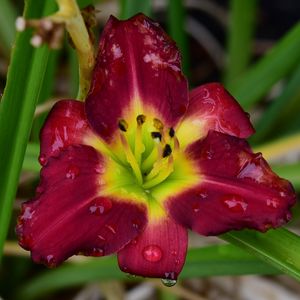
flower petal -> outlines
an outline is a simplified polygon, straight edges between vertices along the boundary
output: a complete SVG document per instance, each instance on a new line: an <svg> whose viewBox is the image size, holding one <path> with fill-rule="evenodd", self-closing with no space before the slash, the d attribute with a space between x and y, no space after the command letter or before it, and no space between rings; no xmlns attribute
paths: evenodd
<svg viewBox="0 0 300 300"><path fill-rule="evenodd" d="M181 71L180 54L174 42L166 34L159 25L140 13L127 21L120 21L112 16L106 25L101 37L96 66L94 70L90 91L86 101L86 111L89 122L99 135L108 142L112 140L113 132L117 129L119 119L135 117L139 114L146 114L150 112L153 116L162 120L168 126L174 126L185 113L188 102L187 82Z"/></svg>
<svg viewBox="0 0 300 300"><path fill-rule="evenodd" d="M167 278L165 279L175 280L181 271L185 261L188 241L187 236L187 230L172 219L168 217L165 217L156 222L149 222L143 233L121 250L118 254L118 260L121 270L127 273L148 277Z"/></svg>
<svg viewBox="0 0 300 300"><path fill-rule="evenodd" d="M239 104L224 88L220 83L210 83L199 86L190 92L190 100L188 109L177 134L182 146L184 146L206 136L209 130L214 130L234 136L242 138L246 138L250 136L254 133L254 129L249 119L249 115L245 113Z"/></svg>
<svg viewBox="0 0 300 300"><path fill-rule="evenodd" d="M61 100L55 104L48 116L46 121L41 131L40 137L41 139L41 153L39 159L41 165L45 165L50 157L58 154L63 149L73 144L83 144L84 135L91 131L86 118L84 110L84 105L82 102L74 100Z"/></svg>
<svg viewBox="0 0 300 300"><path fill-rule="evenodd" d="M104 157L95 151L92 147L81 145L79 146L71 146L61 152L59 156L49 158L48 164L41 170L41 182L37 189L37 194L36 198L23 204L22 212L17 227L17 233L20 239L20 246L32 252L33 261L44 263L49 266L54 266L71 256L80 252L86 255L97 256L107 255L117 251L134 238L144 229L147 220L145 208L142 204L135 205L131 200L121 200L116 197L109 197L101 195L101 190L107 184L103 181L106 165L106 161Z"/></svg>
<svg viewBox="0 0 300 300"><path fill-rule="evenodd" d="M260 153L254 154L245 140L216 132L210 132L204 140L198 141L188 147L186 151L189 158L198 166L201 177L197 186L175 196L170 197L165 203L170 213L177 221L201 234L208 235L216 235L233 229L252 228L265 232L268 228L281 226L290 219L291 215L289 209L295 202L295 194L289 182L278 177L270 168Z"/></svg>

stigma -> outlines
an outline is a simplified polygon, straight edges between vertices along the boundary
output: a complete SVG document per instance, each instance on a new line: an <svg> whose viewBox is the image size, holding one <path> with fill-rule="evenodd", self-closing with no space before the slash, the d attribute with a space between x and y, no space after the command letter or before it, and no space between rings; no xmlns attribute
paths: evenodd
<svg viewBox="0 0 300 300"><path fill-rule="evenodd" d="M174 170L174 154L179 150L179 143L176 137L175 130L172 128L166 128L161 120L157 118L148 118L142 114L136 115L135 124L133 122L129 123L124 119L120 119L118 123L119 132L122 149L125 155L126 161L125 163L129 165L139 185L146 190L150 189L167 179Z"/></svg>

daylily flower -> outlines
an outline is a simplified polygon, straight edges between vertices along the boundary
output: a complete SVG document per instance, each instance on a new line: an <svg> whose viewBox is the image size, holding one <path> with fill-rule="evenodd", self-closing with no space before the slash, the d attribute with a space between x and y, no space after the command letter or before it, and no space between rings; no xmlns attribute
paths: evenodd
<svg viewBox="0 0 300 300"><path fill-rule="evenodd" d="M291 216L289 209L295 202L295 194L289 182L278 177L271 169L260 153L254 154L245 139L255 133L248 116L230 94L218 83L205 84L189 92L187 82L181 71L180 54L175 44L158 25L143 15L138 15L122 22L111 16L105 27L100 40L99 51L90 90L85 103L74 100L61 100L54 106L41 132L41 179L34 199L24 203L17 227L20 245L31 252L33 260L51 267L61 263L72 255L103 256L117 252L120 269L125 272L143 276L176 279L184 264L188 244L187 228L203 235L217 235L227 231L248 228L263 231L280 226L289 220Z"/></svg>

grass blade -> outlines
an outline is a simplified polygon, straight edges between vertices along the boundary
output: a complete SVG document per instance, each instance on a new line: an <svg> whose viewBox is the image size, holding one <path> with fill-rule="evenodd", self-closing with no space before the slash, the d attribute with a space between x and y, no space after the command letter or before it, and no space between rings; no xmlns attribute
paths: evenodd
<svg viewBox="0 0 300 300"><path fill-rule="evenodd" d="M0 0L0 7L1 5L0 14L0 41L1 39L0 47L6 57L9 57L11 49L12 48L15 37L16 32L15 29L15 22L17 15L15 8L11 2L7 0Z"/></svg>
<svg viewBox="0 0 300 300"><path fill-rule="evenodd" d="M184 5L182 0L169 0L168 11L168 31L171 36L175 41L181 52L182 56L182 62L183 70L186 75L189 75L189 52L188 41L185 28L185 19L186 13Z"/></svg>
<svg viewBox="0 0 300 300"><path fill-rule="evenodd" d="M300 64L299 64L283 91L279 97L273 101L269 108L265 111L255 126L257 133L250 139L254 143L258 143L263 141L267 138L273 135L278 135L289 129L290 122L297 118L299 114L300 110Z"/></svg>
<svg viewBox="0 0 300 300"><path fill-rule="evenodd" d="M253 274L278 274L279 271L244 251L232 245L220 245L218 246L213 246L197 249L190 249L187 256L186 263L180 278L182 279L186 278L199 277L214 275L230 275ZM118 269L117 262L115 257L106 257L104 258L94 258L88 259L84 262L73 264L66 264L57 269L44 272L23 286L20 292L19 299L33 299L54 291L65 288L71 287L93 281L117 279L128 280L125 274Z"/></svg>
<svg viewBox="0 0 300 300"><path fill-rule="evenodd" d="M274 230L270 230L266 233L261 233L254 231L247 230L241 231L233 231L220 236L225 240L254 254L275 267L298 280L300 280L300 237L293 233L283 228Z"/></svg>
<svg viewBox="0 0 300 300"><path fill-rule="evenodd" d="M238 0L230 0L230 20L228 34L228 62L224 78L225 83L229 83L235 79L244 72L250 61L251 60L253 35L255 27L256 14L257 10L257 0L246 0L242 1Z"/></svg>
<svg viewBox="0 0 300 300"><path fill-rule="evenodd" d="M144 1L138 0L119 0L120 6L120 10L119 17L122 19L126 19L131 17L136 14L141 12L148 16L151 16L151 10L152 1L150 0L142 0Z"/></svg>
<svg viewBox="0 0 300 300"><path fill-rule="evenodd" d="M235 80L227 84L227 87L230 91L239 101L242 106L246 109L248 109L261 99L277 81L287 75L294 67L300 63L300 21L261 59L261 60L250 68L246 73Z"/></svg>
<svg viewBox="0 0 300 300"><path fill-rule="evenodd" d="M29 135L35 108L42 84L49 51L45 46L39 49L33 50L29 43L30 36L29 32L19 33L16 43L7 79L7 83L1 103L0 110L0 167L1 171L0 194L0 258L1 258L10 220L12 207L17 187L18 180ZM32 0L27 0L25 10L25 17L30 18L34 18L39 17L41 12L48 14L55 6L53 1L49 0L41 2Z"/></svg>

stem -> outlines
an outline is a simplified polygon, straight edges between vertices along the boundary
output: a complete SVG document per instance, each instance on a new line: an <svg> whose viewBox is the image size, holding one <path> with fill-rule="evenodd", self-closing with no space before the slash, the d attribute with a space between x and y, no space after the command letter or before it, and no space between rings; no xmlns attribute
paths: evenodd
<svg viewBox="0 0 300 300"><path fill-rule="evenodd" d="M75 0L56 0L59 7L59 11L53 15L47 17L51 20L55 22L64 23L69 34L75 46L77 53L79 64L79 89L78 93L77 98L81 100L85 99L89 89L93 70L95 63L95 54L94 47L89 36L86 26L78 6Z"/></svg>

